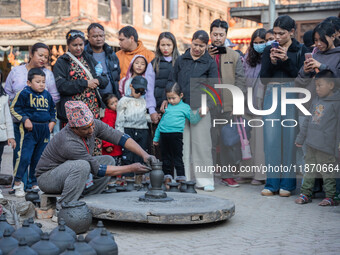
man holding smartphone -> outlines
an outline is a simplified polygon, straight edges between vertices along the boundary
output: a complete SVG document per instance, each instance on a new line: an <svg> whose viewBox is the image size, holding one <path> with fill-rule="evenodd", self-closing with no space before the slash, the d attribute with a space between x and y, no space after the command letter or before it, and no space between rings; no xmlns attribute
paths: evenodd
<svg viewBox="0 0 340 255"><path fill-rule="evenodd" d="M243 67L240 55L229 47L225 47L224 43L226 39L228 30L228 22L216 18L212 23L210 27L210 36L212 45L209 46L208 51L211 57L216 61L218 68L218 73L219 83L224 84L232 84L238 86L246 95L246 87ZM223 145L220 138L220 127L211 127L212 147L212 153L214 165L226 166L231 165L236 165L240 162L241 148L228 147ZM227 89L223 90L217 90L222 99L223 107L219 106L214 109L211 109L211 113L212 119L230 119L232 115L232 105L233 101L231 93ZM232 178L234 174L226 172L221 173L222 182L230 187L237 187L240 185ZM218 151L220 151L220 157L218 157ZM216 150L219 146L220 150Z"/></svg>

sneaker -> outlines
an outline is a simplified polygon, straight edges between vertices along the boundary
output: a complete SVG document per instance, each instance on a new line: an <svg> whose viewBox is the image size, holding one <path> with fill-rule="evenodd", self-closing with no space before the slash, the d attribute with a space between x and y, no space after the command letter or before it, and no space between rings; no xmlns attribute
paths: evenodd
<svg viewBox="0 0 340 255"><path fill-rule="evenodd" d="M2 190L0 188L0 199L4 198L2 194Z"/></svg>
<svg viewBox="0 0 340 255"><path fill-rule="evenodd" d="M15 191L15 196L18 197L24 197L25 195L24 187L24 183L22 182L20 182L20 185L14 185L13 188Z"/></svg>
<svg viewBox="0 0 340 255"><path fill-rule="evenodd" d="M215 189L213 185L206 185L208 186L204 186L204 191L209 192L213 192Z"/></svg>
<svg viewBox="0 0 340 255"><path fill-rule="evenodd" d="M230 187L239 187L240 185L232 178L223 178L225 179L221 179L221 182L226 185Z"/></svg>
<svg viewBox="0 0 340 255"><path fill-rule="evenodd" d="M263 185L264 183L264 181L260 180L253 179L251 182L251 185Z"/></svg>
<svg viewBox="0 0 340 255"><path fill-rule="evenodd" d="M264 189L261 191L261 195L264 196L273 196L274 194L274 192L273 192L268 189Z"/></svg>
<svg viewBox="0 0 340 255"><path fill-rule="evenodd" d="M289 197L291 194L291 192L283 189L280 189L279 194L281 197Z"/></svg>

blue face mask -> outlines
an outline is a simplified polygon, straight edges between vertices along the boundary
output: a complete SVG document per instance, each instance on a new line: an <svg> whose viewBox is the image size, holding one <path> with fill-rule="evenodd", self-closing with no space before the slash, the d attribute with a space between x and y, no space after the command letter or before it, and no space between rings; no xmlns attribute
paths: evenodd
<svg viewBox="0 0 340 255"><path fill-rule="evenodd" d="M259 44L253 44L254 50L260 54L263 53L264 50L266 46L266 43L263 43Z"/></svg>
<svg viewBox="0 0 340 255"><path fill-rule="evenodd" d="M266 46L270 46L275 40L270 41L266 42Z"/></svg>

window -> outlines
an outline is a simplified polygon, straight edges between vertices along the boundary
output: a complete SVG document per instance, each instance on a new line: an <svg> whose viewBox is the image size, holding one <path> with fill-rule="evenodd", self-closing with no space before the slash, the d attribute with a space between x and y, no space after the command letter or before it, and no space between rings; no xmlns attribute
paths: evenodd
<svg viewBox="0 0 340 255"><path fill-rule="evenodd" d="M0 17L3 18L12 18L19 17L21 16L20 5L20 0L0 0Z"/></svg>
<svg viewBox="0 0 340 255"><path fill-rule="evenodd" d="M152 0L143 0L143 11L146 12L150 13L153 11L151 10L152 4Z"/></svg>
<svg viewBox="0 0 340 255"><path fill-rule="evenodd" d="M133 0L122 0L122 23L128 24L132 24L133 23L133 19L132 12Z"/></svg>
<svg viewBox="0 0 340 255"><path fill-rule="evenodd" d="M186 14L186 23L189 24L190 24L190 7L191 6L187 5Z"/></svg>
<svg viewBox="0 0 340 255"><path fill-rule="evenodd" d="M70 1L68 0L46 0L46 16L70 16Z"/></svg>
<svg viewBox="0 0 340 255"><path fill-rule="evenodd" d="M98 0L98 18L100 18L106 21L109 21L111 19L111 15L110 0Z"/></svg>
<svg viewBox="0 0 340 255"><path fill-rule="evenodd" d="M210 25L213 21L213 17L214 15L212 11L210 11L209 14L209 23Z"/></svg>
<svg viewBox="0 0 340 255"><path fill-rule="evenodd" d="M203 12L201 8L199 8L198 11L198 27L201 28L202 26L202 18Z"/></svg>

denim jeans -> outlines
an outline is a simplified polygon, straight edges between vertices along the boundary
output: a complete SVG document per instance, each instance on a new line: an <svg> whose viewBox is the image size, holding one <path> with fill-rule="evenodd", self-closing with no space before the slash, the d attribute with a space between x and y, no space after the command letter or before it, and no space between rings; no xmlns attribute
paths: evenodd
<svg viewBox="0 0 340 255"><path fill-rule="evenodd" d="M296 182L294 167L296 159L296 151L295 140L297 133L297 127L290 127L296 125L293 121L285 121L282 126L281 121L289 119L297 120L297 110L295 105L289 104L286 105L286 115L281 115L281 87L293 87L294 83L286 83L282 84L268 84L265 93L263 110L266 110L271 108L273 101L273 88L277 88L277 108L272 114L263 116L264 124L264 140L265 162L268 168L265 188L273 192L277 192L280 188L289 191L293 191L296 187ZM287 93L286 98L292 99L297 97L297 93ZM278 168L281 169L281 167L286 167L285 171L277 171ZM274 167L278 167L277 169L271 168L269 166ZM283 125L290 126L285 128ZM275 121L270 120L275 118Z"/></svg>

